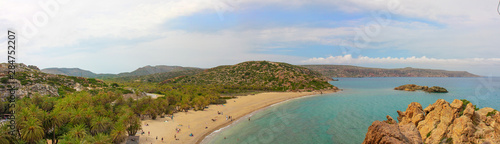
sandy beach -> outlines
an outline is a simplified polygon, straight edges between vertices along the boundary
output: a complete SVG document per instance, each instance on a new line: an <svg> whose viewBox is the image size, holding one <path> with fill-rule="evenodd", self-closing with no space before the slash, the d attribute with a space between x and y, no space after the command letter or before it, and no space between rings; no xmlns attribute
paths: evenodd
<svg viewBox="0 0 500 144"><path fill-rule="evenodd" d="M203 111L196 111L192 110L188 112L174 113L173 121L170 117L161 118L155 119L157 120L146 119L142 121L142 129L146 132L142 135L139 129L140 143L142 144L181 143L200 143L203 139L206 136L212 132L230 124L240 118L255 111L286 100L300 97L321 94L318 92L270 92L266 93L262 93L254 95L244 96L238 96L237 98L228 100L224 106L220 105L211 105ZM233 117L233 121L225 119L228 115ZM334 91L327 91L322 93L324 94L336 92ZM222 112L224 114L219 116L218 111ZM173 139L175 135L178 140ZM179 133L175 130L179 128ZM212 121L212 119L216 119L216 121ZM193 136L189 136L192 132Z"/></svg>

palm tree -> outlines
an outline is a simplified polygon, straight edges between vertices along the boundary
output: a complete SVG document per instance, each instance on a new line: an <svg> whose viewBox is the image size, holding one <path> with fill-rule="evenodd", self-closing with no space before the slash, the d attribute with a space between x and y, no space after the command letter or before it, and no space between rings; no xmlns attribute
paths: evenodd
<svg viewBox="0 0 500 144"><path fill-rule="evenodd" d="M0 127L0 143L5 144L12 143L15 138L10 134L9 133L9 129L7 125L6 124Z"/></svg>
<svg viewBox="0 0 500 144"><path fill-rule="evenodd" d="M75 125L82 124L86 123L85 122L85 114L83 110L81 109L72 109L70 113L71 113L70 118L70 122Z"/></svg>
<svg viewBox="0 0 500 144"><path fill-rule="evenodd" d="M87 141L90 143L95 144L111 144L112 142L112 140L110 136L102 133L101 133L97 134L97 135L93 137L89 137Z"/></svg>
<svg viewBox="0 0 500 144"><path fill-rule="evenodd" d="M69 132L65 134L65 137L70 137L74 139L77 139L82 140L88 135L86 129L85 130L85 125L81 124L79 125L77 125L72 128Z"/></svg>
<svg viewBox="0 0 500 144"><path fill-rule="evenodd" d="M91 127L91 131L94 135L100 133L102 133L110 129L111 128L111 124L112 122L110 118L104 117L98 117L93 119L92 118Z"/></svg>
<svg viewBox="0 0 500 144"><path fill-rule="evenodd" d="M42 126L42 122L36 118L32 117L27 120L28 121L23 121L22 124L21 134L21 138L29 143L34 143L40 140L44 137L45 134L43 129Z"/></svg>
<svg viewBox="0 0 500 144"><path fill-rule="evenodd" d="M48 115L45 124L48 129L47 132L50 130L52 130L52 135L53 133L52 139L52 143L55 144L57 140L56 139L56 131L65 123L68 118L68 113L59 109L55 109L50 113Z"/></svg>
<svg viewBox="0 0 500 144"><path fill-rule="evenodd" d="M115 123L114 128L111 132L111 135L110 135L114 143L119 143L125 140L126 136L126 128L123 124L122 122L117 122L119 123Z"/></svg>

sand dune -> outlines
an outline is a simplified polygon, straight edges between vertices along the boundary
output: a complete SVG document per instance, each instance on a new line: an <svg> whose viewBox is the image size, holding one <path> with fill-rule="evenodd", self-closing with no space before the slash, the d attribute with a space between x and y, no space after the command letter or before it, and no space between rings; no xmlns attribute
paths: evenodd
<svg viewBox="0 0 500 144"><path fill-rule="evenodd" d="M144 135L141 135L139 130L140 142L142 144L147 144L154 143L152 144L171 143L199 143L206 135L231 123L232 121L226 119L226 115L232 116L235 120L252 112L266 107L279 102L294 98L305 96L320 94L319 92L271 92L265 93L247 96L240 96L237 98L228 100L224 106L220 105L210 105L209 108L202 111L194 111L175 113L173 120L169 117L163 118L159 118L156 120L147 119L142 121L142 127L145 133ZM222 111L224 115L217 115L218 111ZM177 133L176 128L180 128L180 132ZM176 136L178 140L174 140L174 135ZM195 136L188 136L192 133ZM332 93L332 91L322 93ZM216 119L215 123L212 119ZM159 140L155 140L157 136ZM150 126L146 126L147 123Z"/></svg>

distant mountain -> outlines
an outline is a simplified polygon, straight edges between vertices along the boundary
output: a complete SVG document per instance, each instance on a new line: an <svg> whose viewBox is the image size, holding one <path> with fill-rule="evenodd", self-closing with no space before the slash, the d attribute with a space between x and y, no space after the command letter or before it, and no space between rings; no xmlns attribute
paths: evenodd
<svg viewBox="0 0 500 144"><path fill-rule="evenodd" d="M120 73L118 74L97 74L90 71L77 68L50 68L42 69L41 71L45 73L54 74L83 77L92 78L102 78L100 79L107 78L125 77L134 76L141 76L159 73L170 72L177 72L189 70L202 70L199 68L186 67L176 66L169 66L160 65L156 66L147 66L139 68L138 69L131 72Z"/></svg>
<svg viewBox="0 0 500 144"><path fill-rule="evenodd" d="M199 68L188 67L174 66L164 66L166 65L150 66L149 65L144 67L138 68L138 69L131 72L123 73L118 74L118 77L131 76L138 76L149 75L158 73L171 72L176 72L190 70L202 70Z"/></svg>
<svg viewBox="0 0 500 144"><path fill-rule="evenodd" d="M45 73L54 74L64 75L71 76L76 76L83 77L94 78L99 76L99 75L90 71L77 68L48 68L40 70Z"/></svg>
<svg viewBox="0 0 500 144"><path fill-rule="evenodd" d="M252 90L279 91L308 91L330 89L337 89L337 88L328 83L328 79L317 72L298 66L285 63L262 61L250 61L234 65L228 66L221 66L205 70L204 72L191 76L183 76L167 80L161 83L193 84L197 85L212 84L222 86L230 89L234 88Z"/></svg>
<svg viewBox="0 0 500 144"><path fill-rule="evenodd" d="M411 67L403 68L392 69L372 68L362 67L346 65L303 65L301 66L321 73L325 76L332 77L480 77L465 71L449 71L443 70L425 69L409 68Z"/></svg>
<svg viewBox="0 0 500 144"><path fill-rule="evenodd" d="M107 80L110 80L118 82L128 82L132 81L149 82L153 82L158 83L168 79L170 79L181 76L190 76L195 75L204 71L203 69L190 69L188 70L178 71L174 71L158 73L148 75L132 76L126 76L110 78Z"/></svg>

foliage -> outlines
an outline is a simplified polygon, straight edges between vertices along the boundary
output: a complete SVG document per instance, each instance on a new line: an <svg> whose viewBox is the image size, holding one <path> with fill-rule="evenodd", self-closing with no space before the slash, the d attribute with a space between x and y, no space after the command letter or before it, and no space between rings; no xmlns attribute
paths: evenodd
<svg viewBox="0 0 500 144"><path fill-rule="evenodd" d="M495 110L492 111L487 113L487 116L491 116L495 115L497 111Z"/></svg>
<svg viewBox="0 0 500 144"><path fill-rule="evenodd" d="M209 85L219 85L228 90L246 90L269 91L278 91L319 90L333 88L321 74L317 72L305 68L284 63L261 61L250 61L230 66L220 66L215 68L209 69L202 73L192 76L183 76L167 80L161 83L172 84Z"/></svg>

